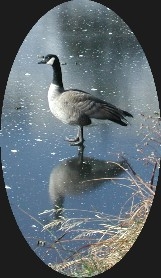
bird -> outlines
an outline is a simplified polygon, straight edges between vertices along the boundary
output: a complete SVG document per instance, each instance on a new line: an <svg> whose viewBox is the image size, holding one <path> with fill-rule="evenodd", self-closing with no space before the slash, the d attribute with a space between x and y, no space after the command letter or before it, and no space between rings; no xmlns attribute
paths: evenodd
<svg viewBox="0 0 161 278"><path fill-rule="evenodd" d="M85 140L83 134L83 128L91 124L93 119L108 120L116 123L123 126L127 126L128 124L126 117L132 117L134 116L130 113L117 107L116 106L101 99L96 97L89 93L79 89L69 89L65 90L63 83L61 65L60 61L57 55L52 54L48 54L45 56L37 56L42 59L38 61L38 64L46 64L51 66L53 71L53 78L48 90L48 102L51 113L58 119L65 124L73 125L78 127L78 132L76 138L65 138L71 146L84 146L84 142Z"/></svg>

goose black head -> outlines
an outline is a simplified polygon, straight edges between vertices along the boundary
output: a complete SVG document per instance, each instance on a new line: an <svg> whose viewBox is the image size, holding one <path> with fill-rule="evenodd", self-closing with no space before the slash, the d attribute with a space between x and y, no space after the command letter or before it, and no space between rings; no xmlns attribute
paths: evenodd
<svg viewBox="0 0 161 278"><path fill-rule="evenodd" d="M47 64L52 66L56 60L57 61L58 61L58 57L57 56L52 54L49 54L45 56L38 56L38 58L42 58L42 60L37 63L39 64Z"/></svg>

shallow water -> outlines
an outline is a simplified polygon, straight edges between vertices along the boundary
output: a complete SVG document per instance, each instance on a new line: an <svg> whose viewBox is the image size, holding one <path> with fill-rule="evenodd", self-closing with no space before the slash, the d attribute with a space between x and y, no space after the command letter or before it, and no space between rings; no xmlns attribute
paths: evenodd
<svg viewBox="0 0 161 278"><path fill-rule="evenodd" d="M56 228L52 231L42 232L42 226L49 223L53 219L57 219L61 216L89 218L98 213L105 215L124 215L130 207L132 200L133 188L128 186L127 180L122 181L121 178L127 178L127 173L119 167L118 162L127 169L126 160L145 181L150 181L153 169L151 164L145 164L143 158L150 154L155 155L155 150L152 144L144 148L145 136L141 129L145 116L155 116L159 114L159 107L156 89L151 71L144 52L135 36L125 23L112 11L96 3L84 0L65 3L51 10L37 22L25 39L19 50L10 73L5 94L2 118L2 161L5 184L10 204L18 224L25 238L37 255L46 263L58 261L67 257L67 252L60 250L39 248L36 243L40 240L45 241L50 245L54 238L62 235ZM76 128L64 125L54 118L49 110L47 99L47 93L52 77L52 71L50 67L43 65L38 65L37 55L44 55L51 53L58 55L62 64L62 68L64 87L81 89L105 100L133 114L134 118L129 119L130 123L126 128L110 122L84 128L85 143L84 158L80 156L76 147L71 147L63 138L76 134ZM93 221L86 223L86 227L98 229L99 224ZM65 209L56 213L47 212L58 205ZM67 247L71 250L79 247L79 243L68 243ZM120 178L119 183L114 183L114 178ZM157 183L157 173L153 184ZM136 197L135 202L139 201Z"/></svg>

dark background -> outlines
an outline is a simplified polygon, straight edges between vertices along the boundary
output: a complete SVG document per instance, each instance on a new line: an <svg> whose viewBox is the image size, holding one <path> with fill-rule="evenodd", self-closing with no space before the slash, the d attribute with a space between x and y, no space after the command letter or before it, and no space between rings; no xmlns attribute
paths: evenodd
<svg viewBox="0 0 161 278"><path fill-rule="evenodd" d="M60 0L50 1L39 1L36 3L32 0L18 2L17 1L8 2L1 4L0 15L0 34L1 38L0 67L1 76L0 89L0 96L1 103L0 107L2 107L3 97L5 90L7 80L15 57L23 41L27 34L40 17L55 6L64 2ZM96 1L107 6L120 16L132 30L140 43L144 51L151 68L158 94L159 102L161 101L160 92L161 84L160 71L161 55L160 30L161 22L159 1L149 1L141 6L135 1L116 0L106 1L98 0ZM29 247L15 223L10 210L5 192L2 172L1 170L0 202L1 210L0 225L1 263L0 272L7 277L10 275L20 277L25 274L26 276L31 275L45 275L45 277L53 277L54 272L41 261ZM148 220L145 225L142 232L134 245L124 258L105 274L109 277L114 277L120 275L126 277L144 274L143 275L148 277L160 274L160 257L159 253L161 248L161 227L160 222L161 200L161 189L159 188L161 183L161 176L158 182L158 187L154 201Z"/></svg>

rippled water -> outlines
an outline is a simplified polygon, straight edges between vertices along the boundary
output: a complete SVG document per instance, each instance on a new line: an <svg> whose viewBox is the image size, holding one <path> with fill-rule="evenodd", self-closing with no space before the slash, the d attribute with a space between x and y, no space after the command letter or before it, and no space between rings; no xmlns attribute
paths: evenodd
<svg viewBox="0 0 161 278"><path fill-rule="evenodd" d="M46 250L36 247L39 239L50 243L55 237L60 235L56 228L52 233L42 232L42 226L49 223L53 219L57 219L61 216L91 217L97 213L108 215L123 215L131 205L131 201L127 202L132 197L133 189L127 187L127 180L115 184L111 178L127 178L127 173L117 165L127 168L126 160L145 181L150 181L152 170L152 165L144 163L143 158L150 154L154 155L155 149L150 145L144 149L145 135L140 129L146 116L154 116L159 114L159 107L155 85L149 65L145 55L135 36L125 23L112 11L94 2L84 0L65 3L51 10L39 20L29 33L22 44L14 61L7 84L3 107L1 136L2 140L2 161L5 184L10 203L17 222L24 236L32 248L45 263L59 261L60 255L54 249L46 254ZM52 77L52 71L50 67L38 64L37 55L44 55L51 53L58 55L62 64L62 68L64 87L81 89L110 102L119 107L132 113L134 117L129 119L130 125L125 127L109 122L85 128L85 149L83 158L79 155L76 147L71 147L63 138L76 134L76 128L64 125L54 118L49 110L47 99L47 93ZM57 206L66 209L55 213L46 212ZM86 227L98 228L98 223L90 221ZM60 250L62 258L66 258L66 253ZM67 247L74 248L79 247L78 243ZM157 183L157 174L154 182Z"/></svg>

